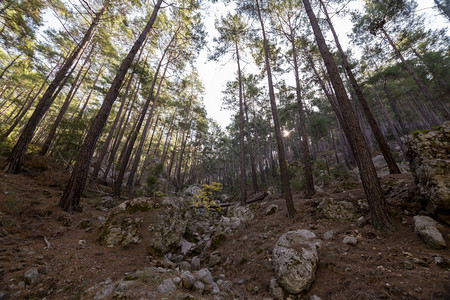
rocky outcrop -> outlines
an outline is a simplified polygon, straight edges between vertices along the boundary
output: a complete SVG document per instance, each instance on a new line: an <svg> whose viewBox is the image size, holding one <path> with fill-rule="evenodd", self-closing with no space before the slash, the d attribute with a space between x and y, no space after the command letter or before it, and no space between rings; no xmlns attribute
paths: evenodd
<svg viewBox="0 0 450 300"><path fill-rule="evenodd" d="M446 243L442 235L437 228L437 222L431 218L427 216L414 216L415 230L428 246L434 249L442 249L446 247Z"/></svg>
<svg viewBox="0 0 450 300"><path fill-rule="evenodd" d="M310 287L310 286L315 279L315 274L318 261L317 242L315 234L307 230L288 231L281 236L275 245L273 252L274 264L277 280L281 287L288 292L293 294L297 294Z"/></svg>
<svg viewBox="0 0 450 300"><path fill-rule="evenodd" d="M415 132L409 136L406 145L406 155L411 167L412 174L422 196L425 200L426 211L450 225L450 175L449 171L450 159L450 121L448 121L435 130Z"/></svg>
<svg viewBox="0 0 450 300"><path fill-rule="evenodd" d="M357 217L357 210L354 205L350 202L346 201L340 201L332 199L325 199L320 202L317 208L328 218L333 220L342 221L354 221Z"/></svg>
<svg viewBox="0 0 450 300"><path fill-rule="evenodd" d="M168 252L174 247L178 246L183 234L185 233L187 221L186 220L185 205L182 200L175 198L151 198L141 197L124 202L110 211L110 213L103 228L103 231L99 239L100 243L111 247L117 245L126 246L139 243L144 240L151 254L161 256Z"/></svg>

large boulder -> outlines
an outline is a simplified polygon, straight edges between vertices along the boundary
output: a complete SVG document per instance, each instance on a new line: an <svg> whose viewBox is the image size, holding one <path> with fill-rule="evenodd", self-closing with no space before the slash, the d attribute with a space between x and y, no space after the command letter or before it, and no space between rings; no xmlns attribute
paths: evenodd
<svg viewBox="0 0 450 300"><path fill-rule="evenodd" d="M354 221L357 217L357 210L355 206L350 202L346 201L342 201L331 199L325 199L320 202L317 208L329 219L340 221Z"/></svg>
<svg viewBox="0 0 450 300"><path fill-rule="evenodd" d="M429 130L415 132L408 137L406 144L406 155L411 167L412 174L422 196L425 200L426 212L433 215L450 225L450 168L448 167L450 164L450 121L447 121L437 129L428 131Z"/></svg>
<svg viewBox="0 0 450 300"><path fill-rule="evenodd" d="M273 251L274 264L277 280L283 289L292 294L297 294L310 287L314 280L318 261L318 256L316 238L315 234L307 230L288 231L281 236L275 245Z"/></svg>
<svg viewBox="0 0 450 300"><path fill-rule="evenodd" d="M126 201L111 210L103 228L103 231L99 239L100 243L111 247L117 245L127 246L131 244L139 243L143 241L147 244L149 252L154 255L163 255L178 245L186 229L186 214L184 208L186 207L182 199L172 198L151 198L141 197Z"/></svg>
<svg viewBox="0 0 450 300"><path fill-rule="evenodd" d="M446 247L446 243L442 235L437 228L437 222L431 218L427 216L414 216L415 230L428 246L434 249L442 249Z"/></svg>

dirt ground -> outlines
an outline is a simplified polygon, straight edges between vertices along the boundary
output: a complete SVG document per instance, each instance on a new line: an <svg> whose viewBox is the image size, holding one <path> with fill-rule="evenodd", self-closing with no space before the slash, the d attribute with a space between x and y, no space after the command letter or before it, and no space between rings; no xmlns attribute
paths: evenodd
<svg viewBox="0 0 450 300"><path fill-rule="evenodd" d="M280 236L288 230L309 229L323 240L319 250L319 262L315 281L308 291L290 299L308 299L313 295L328 299L450 299L450 269L448 264L437 264L440 258L450 259L450 248L442 250L429 249L414 231L413 214L394 208L395 232L389 236L382 235L369 224L361 227L354 223L332 221L317 213L313 200L303 199L297 194L294 198L297 213L294 220L288 220L284 200L280 198L250 204L256 217L243 228L231 235L216 249L210 251L220 251L222 263L211 269L214 276L225 274L227 280L232 280L235 293L240 299L261 299L269 297L269 281L275 275L272 269L271 254L274 245ZM95 208L103 195L87 191L82 200L83 212L72 215L60 210L57 205L67 179L67 173L58 166L38 161L25 168L26 172L16 175L0 173L0 299L83 299L85 290L109 277L114 281L149 265L146 248L142 244L125 248L100 246L97 241L101 225L108 213ZM316 200L323 197L340 199L345 198L359 199L364 197L362 189L356 189L337 194L327 190L315 196ZM24 282L24 272L35 266L39 272L39 281L30 285ZM341 241L345 235L353 235L359 240L355 247L347 245ZM280 209L274 214L266 217L265 210L274 202ZM450 240L450 227L442 226L441 231L448 244ZM322 239L324 232L335 230L335 237L328 241Z"/></svg>

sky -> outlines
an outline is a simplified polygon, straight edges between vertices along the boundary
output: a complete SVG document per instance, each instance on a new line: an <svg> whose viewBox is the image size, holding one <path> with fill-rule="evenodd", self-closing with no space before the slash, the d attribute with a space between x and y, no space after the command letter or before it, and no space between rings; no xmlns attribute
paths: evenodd
<svg viewBox="0 0 450 300"><path fill-rule="evenodd" d="M208 61L207 57L208 49L203 49L200 54L197 67L199 72L200 77L205 87L204 103L209 117L215 120L224 130L227 125L231 123L230 119L233 112L221 109L222 97L222 92L225 88L226 82L236 78L236 63L227 56L218 62ZM440 28L445 27L450 28L449 22L435 9L434 0L416 0L418 4L418 13L427 15L425 22L426 26L432 28ZM213 37L218 34L214 27L214 20L227 13L230 9L225 7L221 2L216 4L211 4L209 11L204 13L205 19L205 28L208 34L208 39L207 47L212 51L213 43ZM344 49L352 46L346 34L352 30L352 22L348 19L332 19ZM247 64L246 68L255 72L253 67Z"/></svg>

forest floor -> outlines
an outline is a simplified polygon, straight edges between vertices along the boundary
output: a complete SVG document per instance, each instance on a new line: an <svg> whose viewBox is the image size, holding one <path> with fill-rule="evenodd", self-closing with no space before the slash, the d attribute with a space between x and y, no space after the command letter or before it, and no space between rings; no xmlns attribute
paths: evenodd
<svg viewBox="0 0 450 300"><path fill-rule="evenodd" d="M359 227L356 223L332 221L317 213L314 204L321 198L363 200L364 194L360 186L344 192L334 186L314 196L313 200L304 199L299 195L295 195L294 200L297 213L293 221L288 219L284 199L275 197L251 205L255 218L225 240L215 251L220 251L223 263L210 269L215 277L223 273L227 280L232 280L235 295L242 299L261 299L269 297L269 281L275 275L271 267L271 253L274 245L280 236L288 230L308 229L321 238L326 231L334 230L334 237L327 241L323 239L319 252L319 261L315 281L307 292L291 299L308 299L313 295L328 299L450 299L450 267L441 260L450 259L450 246L443 250L429 249L414 231L413 213L393 208L395 232L388 236L382 235L370 225ZM103 195L87 191L82 200L83 212L72 215L61 210L57 205L69 175L56 164L34 158L25 165L25 172L15 175L0 172L0 299L85 299L84 293L87 288L108 278L115 280L122 278L127 274L143 268L148 264L147 253L143 244L125 248L100 246L97 240L107 212L95 208ZM27 284L24 280L24 273L35 266L40 276L35 284ZM402 179L413 184L409 174L383 177L384 182ZM359 240L355 247L344 244L342 240L345 235L353 235ZM267 216L265 211L272 202L280 207L275 214ZM442 226L441 231L448 244L450 240L450 227ZM395 199L388 199L390 203L395 203ZM1 156L0 166L5 160Z"/></svg>

